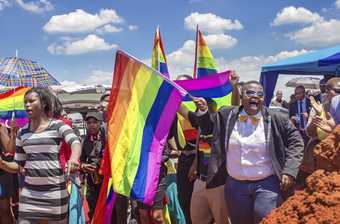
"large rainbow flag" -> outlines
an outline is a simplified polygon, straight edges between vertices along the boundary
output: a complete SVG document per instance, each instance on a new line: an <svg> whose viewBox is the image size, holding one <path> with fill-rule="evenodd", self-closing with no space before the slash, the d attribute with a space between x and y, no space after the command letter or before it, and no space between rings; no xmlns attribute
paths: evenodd
<svg viewBox="0 0 340 224"><path fill-rule="evenodd" d="M194 78L199 78L213 74L217 73L217 64L211 52L203 35L197 26L196 37L195 57L194 72Z"/></svg>
<svg viewBox="0 0 340 224"><path fill-rule="evenodd" d="M169 78L169 74L167 66L167 63L165 55L162 41L159 27L157 27L157 28L154 39L154 43L152 53L151 63L151 67L158 71L162 74Z"/></svg>
<svg viewBox="0 0 340 224"><path fill-rule="evenodd" d="M188 93L185 90L158 72L150 68L123 52L119 50L116 55L116 61L109 106L109 113L113 115L108 122L108 143L110 155L111 168L111 172L114 191L121 194L151 205L156 191L159 175L162 153L170 127L172 123L183 97Z"/></svg>
<svg viewBox="0 0 340 224"><path fill-rule="evenodd" d="M16 87L16 88L0 94L0 122L9 126L9 121L14 117L16 121L18 127L22 127L28 122L28 118L24 107L24 95L29 88L25 87Z"/></svg>

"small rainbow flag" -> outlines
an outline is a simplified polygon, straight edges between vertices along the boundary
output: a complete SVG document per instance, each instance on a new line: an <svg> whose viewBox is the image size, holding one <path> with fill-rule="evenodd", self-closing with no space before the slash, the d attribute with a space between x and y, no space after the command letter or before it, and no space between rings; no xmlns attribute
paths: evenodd
<svg viewBox="0 0 340 224"><path fill-rule="evenodd" d="M183 88L188 91L188 92L191 96L209 98L219 98L224 97L230 93L232 92L232 86L229 80L230 75L230 71L227 71L219 73L208 75L210 76L205 76L198 79L188 80L180 80L174 81ZM184 99L186 101L191 101L191 99L188 94Z"/></svg>
<svg viewBox="0 0 340 224"><path fill-rule="evenodd" d="M121 51L117 51L116 56L116 60L109 105L109 114L112 114L108 123L108 143L110 155L111 171L113 187L115 192L132 198L140 201L146 204L152 204L158 182L162 153L169 130L183 97L188 93L185 90L158 72L125 53Z"/></svg>
<svg viewBox="0 0 340 224"><path fill-rule="evenodd" d="M152 52L152 56L151 67L158 71L165 76L169 78L169 73L168 71L166 58L164 52L163 44L162 41L159 27L157 27L157 28L154 39L154 43Z"/></svg>
<svg viewBox="0 0 340 224"><path fill-rule="evenodd" d="M217 73L217 64L211 52L203 35L197 26L196 37L195 57L194 72L194 79L199 78L213 74Z"/></svg>
<svg viewBox="0 0 340 224"><path fill-rule="evenodd" d="M8 126L11 124L9 123L12 118L13 115L15 119L18 127L22 127L28 122L28 118L24 107L24 97L25 93L31 88L23 87L16 87L16 88L0 94L0 122Z"/></svg>

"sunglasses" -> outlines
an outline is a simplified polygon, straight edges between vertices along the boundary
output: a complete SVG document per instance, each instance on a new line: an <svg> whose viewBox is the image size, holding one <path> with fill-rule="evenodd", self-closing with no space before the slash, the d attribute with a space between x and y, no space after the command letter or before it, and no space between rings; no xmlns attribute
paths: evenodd
<svg viewBox="0 0 340 224"><path fill-rule="evenodd" d="M256 97L263 98L264 96L264 92L262 91L255 91L251 90L247 90L244 92L247 97Z"/></svg>

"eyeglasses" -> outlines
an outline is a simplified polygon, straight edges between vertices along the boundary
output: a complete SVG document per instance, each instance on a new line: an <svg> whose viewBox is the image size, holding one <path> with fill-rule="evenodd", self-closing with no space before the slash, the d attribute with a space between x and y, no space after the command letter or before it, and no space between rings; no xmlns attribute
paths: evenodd
<svg viewBox="0 0 340 224"><path fill-rule="evenodd" d="M264 96L264 92L262 91L256 91L250 90L246 90L245 93L246 96L249 97L256 97L263 98Z"/></svg>

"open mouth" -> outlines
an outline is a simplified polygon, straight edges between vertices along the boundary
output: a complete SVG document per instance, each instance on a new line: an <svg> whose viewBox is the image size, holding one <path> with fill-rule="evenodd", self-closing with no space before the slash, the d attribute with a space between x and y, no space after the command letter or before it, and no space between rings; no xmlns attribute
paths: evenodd
<svg viewBox="0 0 340 224"><path fill-rule="evenodd" d="M249 104L250 108L256 110L259 108L259 102L255 101L250 101Z"/></svg>

